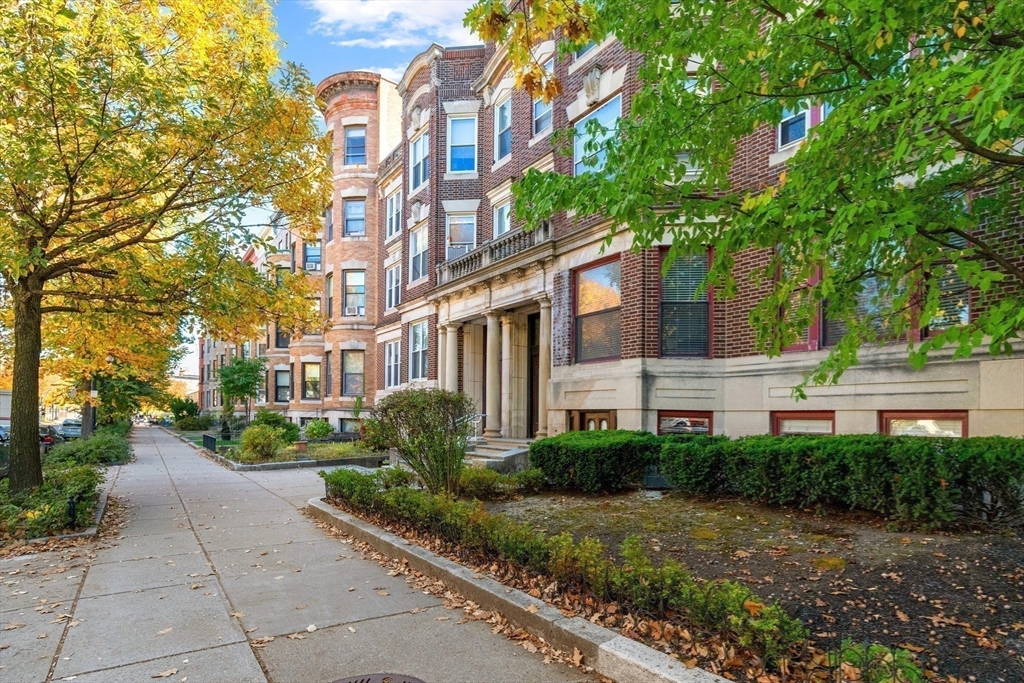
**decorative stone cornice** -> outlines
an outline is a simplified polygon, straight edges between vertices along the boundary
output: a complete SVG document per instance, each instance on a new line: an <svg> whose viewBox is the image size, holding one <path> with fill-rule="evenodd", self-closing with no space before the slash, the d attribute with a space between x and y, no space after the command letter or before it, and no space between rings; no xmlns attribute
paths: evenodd
<svg viewBox="0 0 1024 683"><path fill-rule="evenodd" d="M321 81L316 90L316 95L321 111L325 111L331 100L338 94L347 90L377 90L382 76L378 73L363 71L349 71L332 75Z"/></svg>

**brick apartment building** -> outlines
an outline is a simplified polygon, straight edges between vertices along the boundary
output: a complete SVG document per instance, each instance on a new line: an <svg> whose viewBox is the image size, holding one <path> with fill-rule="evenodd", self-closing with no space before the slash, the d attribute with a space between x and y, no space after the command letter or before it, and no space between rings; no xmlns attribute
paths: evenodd
<svg viewBox="0 0 1024 683"><path fill-rule="evenodd" d="M515 88L503 50L495 45L447 48L433 44L411 62L397 88L369 73L339 73L319 85L336 148L335 201L327 220L320 267L306 270L330 283L332 331L290 339L288 363L273 361L271 383L287 376L300 398L266 403L297 419L321 414L333 420L351 420L342 355L362 351L365 406L388 392L411 386L435 386L464 392L475 401L487 438L524 439L575 429L621 428L740 435L767 433L904 433L928 435L1024 435L1024 358L951 360L952 352L939 351L921 372L909 368L904 344L862 349L859 365L848 370L836 386L808 387L806 401L795 402L790 391L825 355L843 330L826 320L815 322L800 342L775 359L756 354L748 314L765 291L746 276L766 263L767 255L754 250L737 255L738 296L693 298L709 264L706 256L679 258L662 278L663 247L631 252L629 232L620 232L605 246L611 220L557 214L538 230L526 233L511 207L511 183L530 168L569 174L587 172L580 141L571 157L555 152L551 132L597 119L608 125L627 112L637 85L638 57L612 38L562 57L550 41L537 47L537 57L561 78L564 93L548 105ZM772 183L811 129L828 113L813 105L774 128L764 127L740 143L731 180L740 187ZM362 268L365 273L365 315L343 316L346 273ZM347 199L365 197L365 237L337 239ZM366 163L350 170L343 162L350 125L379 131L380 139L365 138ZM970 293L954 283L944 307L946 325L970 316ZM317 399L303 392L318 363L321 391ZM279 243L280 252L266 258L279 266L296 248Z"/></svg>

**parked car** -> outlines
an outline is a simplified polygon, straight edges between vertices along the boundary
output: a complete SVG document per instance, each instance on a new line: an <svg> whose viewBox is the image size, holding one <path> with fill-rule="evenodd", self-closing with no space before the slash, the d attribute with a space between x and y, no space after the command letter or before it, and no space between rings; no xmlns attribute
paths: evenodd
<svg viewBox="0 0 1024 683"><path fill-rule="evenodd" d="M58 428L61 435L65 440L75 438L80 438L82 434L82 425L81 420L77 419L69 418L64 420Z"/></svg>
<svg viewBox="0 0 1024 683"><path fill-rule="evenodd" d="M0 425L0 443L6 444L9 440L10 437L9 432L9 427L4 425Z"/></svg>
<svg viewBox="0 0 1024 683"><path fill-rule="evenodd" d="M63 439L54 425L41 425L39 429L40 437L40 443L45 453L47 451L55 445L63 441Z"/></svg>

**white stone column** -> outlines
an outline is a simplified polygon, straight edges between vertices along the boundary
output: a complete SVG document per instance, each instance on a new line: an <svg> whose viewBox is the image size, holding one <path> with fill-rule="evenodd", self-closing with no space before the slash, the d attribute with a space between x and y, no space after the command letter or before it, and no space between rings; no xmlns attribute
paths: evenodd
<svg viewBox="0 0 1024 683"><path fill-rule="evenodd" d="M500 320L500 313L496 311L489 311L486 315L487 319L486 354L487 358L486 375L486 399L485 403L486 421L484 438L497 438L501 436L501 410L500 406L501 386L502 348Z"/></svg>
<svg viewBox="0 0 1024 683"><path fill-rule="evenodd" d="M450 323L447 326L446 344L447 352L446 364L445 366L446 372L445 389L454 392L458 392L458 374L459 370L458 353L458 331L461 325Z"/></svg>
<svg viewBox="0 0 1024 683"><path fill-rule="evenodd" d="M506 314L501 317L502 330L501 367L501 422L502 436L508 437L512 421L512 398L509 392L512 385L512 355L513 351L512 344L512 328L514 321L514 315Z"/></svg>
<svg viewBox="0 0 1024 683"><path fill-rule="evenodd" d="M552 341L551 312L551 301L546 298L539 300L540 310L538 389L538 428L536 438L546 437L548 433L548 392L550 376Z"/></svg>
<svg viewBox="0 0 1024 683"><path fill-rule="evenodd" d="M446 327L442 324L437 324L437 344L436 348L438 373L438 386L441 390L446 388L446 359L447 355L446 336Z"/></svg>

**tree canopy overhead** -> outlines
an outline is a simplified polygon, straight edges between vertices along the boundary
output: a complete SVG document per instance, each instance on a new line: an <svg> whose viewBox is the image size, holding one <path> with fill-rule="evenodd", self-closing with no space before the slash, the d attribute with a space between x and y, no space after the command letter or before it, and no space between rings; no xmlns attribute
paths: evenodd
<svg viewBox="0 0 1024 683"><path fill-rule="evenodd" d="M167 319L175 329L185 316L195 315L227 336L250 336L271 316L289 327L311 326L309 307L299 300L314 294L314 285L298 277L284 278L282 285L240 262L237 257L252 238L242 224L247 208L276 206L299 232L314 233L329 195L328 143L315 126L315 88L301 68L279 62L270 4L264 0L181 0L73 3L65 0L29 0L0 8L0 274L5 292L0 304L13 329L12 490L39 484L41 477L36 440L39 359L45 340L61 333L51 322L67 322L84 337L62 343L103 344L103 330L126 329L149 318ZM101 372L105 356L90 352L90 361Z"/></svg>
<svg viewBox="0 0 1024 683"><path fill-rule="evenodd" d="M669 240L673 255L715 249L708 282L728 294L736 291L733 256L754 247L768 254L753 276L767 295L751 314L760 350L774 355L797 340L821 312L844 336L808 380L834 382L866 343L910 339L909 357L918 367L934 349L952 344L958 357L981 345L1001 354L1024 334L1024 206L1024 4L1015 0L814 0L636 0L522 1L480 0L465 20L484 39L504 43L520 83L535 95L548 97L562 87L536 65L531 49L540 40L562 35L578 46L611 33L641 57L639 90L610 140L603 171L575 177L530 171L515 185L517 215L534 225L560 210L608 216L642 248ZM737 183L736 155L752 134L771 136L783 118L814 106L823 117L791 157L763 171L761 182Z"/></svg>

